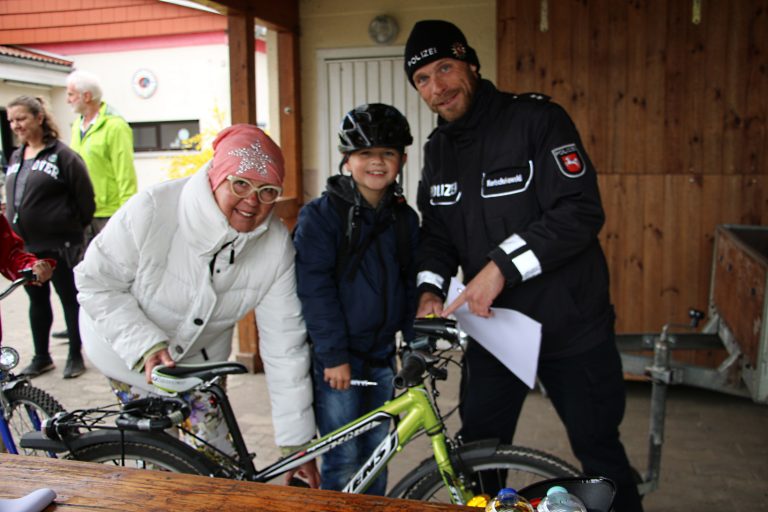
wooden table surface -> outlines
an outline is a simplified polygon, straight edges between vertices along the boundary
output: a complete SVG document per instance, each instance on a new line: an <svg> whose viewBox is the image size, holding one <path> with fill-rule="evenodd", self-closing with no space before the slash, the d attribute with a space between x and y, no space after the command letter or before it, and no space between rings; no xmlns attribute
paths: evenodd
<svg viewBox="0 0 768 512"><path fill-rule="evenodd" d="M0 498L17 498L42 487L52 488L58 496L53 504L46 508L44 512L107 511L134 512L175 511L184 512L213 511L218 512L243 511L300 512L311 511L344 512L435 512L479 511L474 508L308 489L152 471L140 470L73 461L14 455L0 454Z"/></svg>

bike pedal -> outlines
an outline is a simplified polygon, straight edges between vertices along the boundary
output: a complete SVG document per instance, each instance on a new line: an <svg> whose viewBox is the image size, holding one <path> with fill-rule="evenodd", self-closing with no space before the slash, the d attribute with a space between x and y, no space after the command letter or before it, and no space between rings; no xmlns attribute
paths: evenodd
<svg viewBox="0 0 768 512"><path fill-rule="evenodd" d="M310 485L306 482L296 477L292 477L290 481L289 486L294 487L310 488Z"/></svg>

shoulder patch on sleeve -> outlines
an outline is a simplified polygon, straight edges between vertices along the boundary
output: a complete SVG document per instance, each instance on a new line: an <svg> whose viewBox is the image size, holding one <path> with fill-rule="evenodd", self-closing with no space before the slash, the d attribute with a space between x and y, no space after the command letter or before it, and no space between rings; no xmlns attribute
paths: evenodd
<svg viewBox="0 0 768 512"><path fill-rule="evenodd" d="M572 143L556 148L551 151L557 165L561 173L568 178L577 178L583 176L586 171L586 167L577 145Z"/></svg>

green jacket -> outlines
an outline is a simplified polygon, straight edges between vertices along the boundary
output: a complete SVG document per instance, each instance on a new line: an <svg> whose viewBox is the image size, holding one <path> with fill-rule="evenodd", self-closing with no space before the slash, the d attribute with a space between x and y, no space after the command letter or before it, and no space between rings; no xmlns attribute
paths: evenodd
<svg viewBox="0 0 768 512"><path fill-rule="evenodd" d="M84 137L81 136L82 115L76 119L72 127L71 148L82 156L87 166L95 194L96 209L94 217L99 218L111 217L125 201L137 192L137 179L133 159L133 139L132 130L125 120L114 112L102 101L97 121L89 128Z"/></svg>

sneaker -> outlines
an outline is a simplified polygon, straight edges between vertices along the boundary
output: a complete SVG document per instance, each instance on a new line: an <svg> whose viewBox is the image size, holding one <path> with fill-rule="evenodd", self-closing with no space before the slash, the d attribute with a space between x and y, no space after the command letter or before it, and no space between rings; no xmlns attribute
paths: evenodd
<svg viewBox="0 0 768 512"><path fill-rule="evenodd" d="M69 337L68 331L69 330L65 329L61 331L53 332L51 335L52 338L61 339L68 339Z"/></svg>
<svg viewBox="0 0 768 512"><path fill-rule="evenodd" d="M28 377L36 377L42 374L52 370L56 367L53 362L50 358L43 359L34 357L31 364L30 364L20 372L20 375Z"/></svg>
<svg viewBox="0 0 768 512"><path fill-rule="evenodd" d="M70 356L67 360L63 374L63 379L68 379L75 378L83 374L86 370L82 356L78 355L79 356Z"/></svg>

